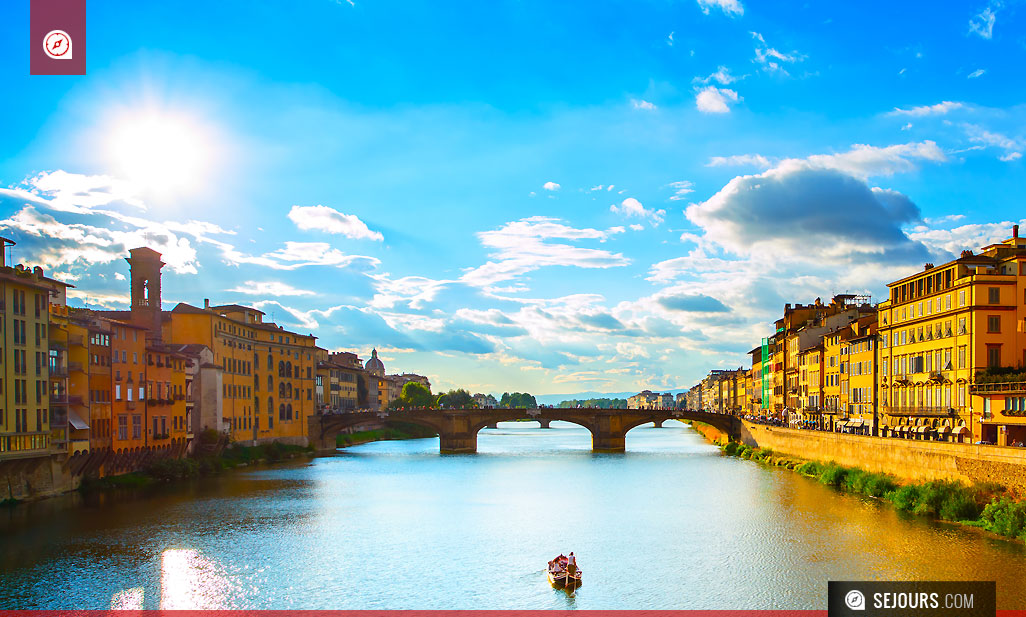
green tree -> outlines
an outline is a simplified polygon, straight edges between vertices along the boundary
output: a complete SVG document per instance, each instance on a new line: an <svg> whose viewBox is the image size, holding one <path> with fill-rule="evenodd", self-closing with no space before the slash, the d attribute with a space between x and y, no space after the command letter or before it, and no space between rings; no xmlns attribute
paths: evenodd
<svg viewBox="0 0 1026 617"><path fill-rule="evenodd" d="M438 396L438 404L447 408L474 408L476 405L472 396L466 389L458 389L456 390L451 390Z"/></svg>
<svg viewBox="0 0 1026 617"><path fill-rule="evenodd" d="M403 387L399 398L406 407L432 407L435 402L435 398L431 393L429 388L418 382L411 381L406 383Z"/></svg>
<svg viewBox="0 0 1026 617"><path fill-rule="evenodd" d="M534 396L528 393L523 393L516 392L512 393L504 393L500 400L499 407L504 408L537 408L538 405Z"/></svg>

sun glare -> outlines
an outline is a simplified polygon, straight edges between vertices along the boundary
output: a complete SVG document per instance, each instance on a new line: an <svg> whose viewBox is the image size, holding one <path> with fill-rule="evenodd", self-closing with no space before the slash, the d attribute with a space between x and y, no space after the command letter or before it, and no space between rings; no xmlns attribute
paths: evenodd
<svg viewBox="0 0 1026 617"><path fill-rule="evenodd" d="M195 192L202 187L211 170L215 157L215 144L208 131L195 121L185 116L165 113L148 112L119 118L109 134L108 153L115 175L131 182L138 192L159 196L169 196Z"/></svg>

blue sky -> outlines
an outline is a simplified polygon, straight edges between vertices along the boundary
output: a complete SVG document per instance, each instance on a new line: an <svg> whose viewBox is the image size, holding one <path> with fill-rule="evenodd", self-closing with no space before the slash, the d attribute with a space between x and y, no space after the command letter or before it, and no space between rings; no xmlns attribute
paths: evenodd
<svg viewBox="0 0 1026 617"><path fill-rule="evenodd" d="M874 3L699 1L437 3L306 0L294 2L90 3L87 77L28 76L28 3L3 7L0 41L5 96L0 97L0 233L16 239L15 258L73 282L73 305L126 307L126 249L145 244L165 253L164 302L239 302L257 306L286 327L316 334L327 349L380 350L388 369L424 373L439 387L540 393L682 388L691 385L710 368L739 366L786 302L805 302L845 291L883 296L888 280L1006 236L1021 216L1026 142L1026 32L1022 2Z"/></svg>

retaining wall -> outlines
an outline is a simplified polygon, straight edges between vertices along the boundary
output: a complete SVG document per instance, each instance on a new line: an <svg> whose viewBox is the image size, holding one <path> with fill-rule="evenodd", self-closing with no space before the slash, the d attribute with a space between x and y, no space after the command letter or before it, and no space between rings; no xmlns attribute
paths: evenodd
<svg viewBox="0 0 1026 617"><path fill-rule="evenodd" d="M887 473L907 480L958 480L966 483L991 482L997 483L1026 496L1026 448L961 444L875 437L790 429L742 422L741 441L751 446L770 449L779 453L824 462L832 461L845 466L858 467L872 472Z"/></svg>

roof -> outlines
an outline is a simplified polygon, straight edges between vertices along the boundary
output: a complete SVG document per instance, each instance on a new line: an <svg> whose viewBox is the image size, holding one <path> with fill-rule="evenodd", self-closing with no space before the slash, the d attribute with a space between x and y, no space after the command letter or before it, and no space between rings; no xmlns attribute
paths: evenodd
<svg viewBox="0 0 1026 617"><path fill-rule="evenodd" d="M210 309L217 311L223 310L228 311L233 311L254 312L264 316L265 313L255 308L234 304L226 304L228 305L211 306Z"/></svg>

